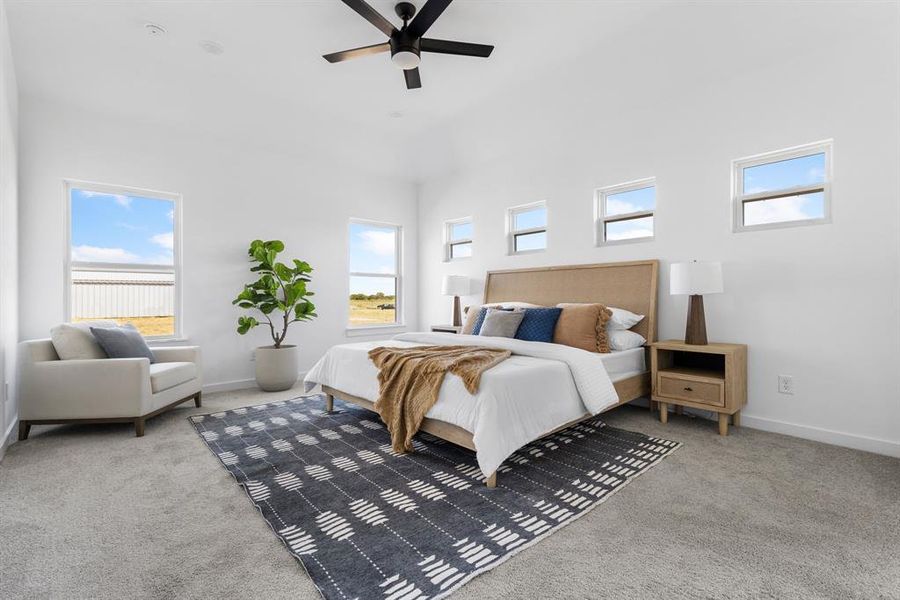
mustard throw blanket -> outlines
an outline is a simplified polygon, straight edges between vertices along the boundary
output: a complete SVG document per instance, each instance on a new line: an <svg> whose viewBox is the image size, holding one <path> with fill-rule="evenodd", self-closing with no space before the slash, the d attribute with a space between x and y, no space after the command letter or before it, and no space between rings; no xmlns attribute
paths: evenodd
<svg viewBox="0 0 900 600"><path fill-rule="evenodd" d="M511 351L475 346L424 346L409 348L377 347L368 352L369 357L379 369L379 397L374 406L391 434L392 446L395 452L407 452L412 450L411 440L419 428L426 414L435 403L445 376L449 372L460 377L469 393L476 394L482 373L510 356Z"/></svg>

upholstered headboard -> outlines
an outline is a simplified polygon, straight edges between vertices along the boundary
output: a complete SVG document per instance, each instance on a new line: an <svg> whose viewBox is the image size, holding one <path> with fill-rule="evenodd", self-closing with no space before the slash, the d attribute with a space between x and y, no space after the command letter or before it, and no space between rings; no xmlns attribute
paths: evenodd
<svg viewBox="0 0 900 600"><path fill-rule="evenodd" d="M658 268L658 260L639 261L531 268L488 272L485 284L484 303L520 301L547 306L553 306L559 303L600 303L604 305L623 308L647 317L632 329L642 335L650 342L655 341L657 328L656 319Z"/></svg>

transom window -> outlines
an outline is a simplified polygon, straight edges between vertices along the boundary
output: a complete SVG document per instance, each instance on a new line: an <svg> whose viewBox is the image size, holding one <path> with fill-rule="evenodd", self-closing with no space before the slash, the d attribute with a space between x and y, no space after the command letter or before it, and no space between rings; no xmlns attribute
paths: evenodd
<svg viewBox="0 0 900 600"><path fill-rule="evenodd" d="M350 224L349 255L349 328L359 328L385 326L399 324L401 293L400 264L401 228L395 225L353 220Z"/></svg>
<svg viewBox="0 0 900 600"><path fill-rule="evenodd" d="M511 208L508 214L509 254L517 254L542 251L547 248L547 208L545 202L538 202Z"/></svg>
<svg viewBox="0 0 900 600"><path fill-rule="evenodd" d="M473 228L472 219L468 217L461 219L446 222L445 227L445 260L453 260L463 258L468 258L472 256L473 234Z"/></svg>
<svg viewBox="0 0 900 600"><path fill-rule="evenodd" d="M655 177L599 189L596 193L597 208L596 231L596 239L598 245L637 241L646 241L654 239L654 213L656 206L656 196Z"/></svg>
<svg viewBox="0 0 900 600"><path fill-rule="evenodd" d="M830 222L830 195L832 142L827 141L781 151L773 152L733 161L733 222L735 231L740 231L825 223Z"/></svg>
<svg viewBox="0 0 900 600"><path fill-rule="evenodd" d="M66 200L69 223L66 265L66 318L71 321L108 320L135 326L145 337L156 338L180 337L182 329L180 315L180 195L124 187L66 181Z"/></svg>

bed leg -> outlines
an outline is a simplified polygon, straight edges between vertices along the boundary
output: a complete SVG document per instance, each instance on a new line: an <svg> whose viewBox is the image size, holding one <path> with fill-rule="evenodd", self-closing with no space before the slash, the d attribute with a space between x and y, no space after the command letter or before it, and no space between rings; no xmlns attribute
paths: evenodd
<svg viewBox="0 0 900 600"><path fill-rule="evenodd" d="M333 403L334 399L332 395L330 394L326 394L325 397L325 402L326 412L330 413L333 412Z"/></svg>
<svg viewBox="0 0 900 600"><path fill-rule="evenodd" d="M497 484L497 472L495 471L492 475L488 476L486 480L486 486L489 488L496 488Z"/></svg>

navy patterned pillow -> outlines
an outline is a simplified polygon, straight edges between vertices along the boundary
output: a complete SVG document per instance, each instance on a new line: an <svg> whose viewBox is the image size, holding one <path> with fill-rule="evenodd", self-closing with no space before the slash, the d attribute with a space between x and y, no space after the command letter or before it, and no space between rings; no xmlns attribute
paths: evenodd
<svg viewBox="0 0 900 600"><path fill-rule="evenodd" d="M517 331L515 338L526 341L549 342L553 341L555 327L562 311L562 308L526 308L524 311L525 315Z"/></svg>

